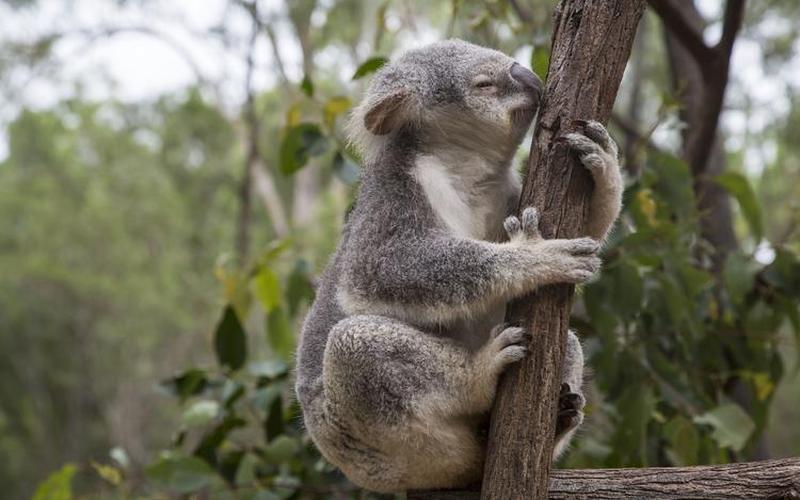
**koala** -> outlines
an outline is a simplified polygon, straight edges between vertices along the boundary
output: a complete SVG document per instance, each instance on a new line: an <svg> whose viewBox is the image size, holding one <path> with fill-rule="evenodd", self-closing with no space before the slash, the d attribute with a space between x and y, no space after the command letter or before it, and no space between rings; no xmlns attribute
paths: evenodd
<svg viewBox="0 0 800 500"><path fill-rule="evenodd" d="M458 40L447 40L408 53L377 71L361 104L353 111L348 132L364 158L363 176L356 203L345 224L339 245L321 279L317 295L303 326L298 349L296 391L309 435L324 456L358 486L381 492L457 487L480 481L484 461L486 424L500 373L526 355L530 332L502 323L507 302L546 284L586 282L599 271L598 249L620 211L622 187L616 145L601 124L590 121L576 122L577 132L561 137L592 174L595 183L585 237L574 239L543 239L539 232L537 209L527 208L515 217L521 183L511 161L538 109L543 84L533 73L502 53ZM582 419L583 354L577 337L569 332L557 425L557 454L562 451Z"/></svg>

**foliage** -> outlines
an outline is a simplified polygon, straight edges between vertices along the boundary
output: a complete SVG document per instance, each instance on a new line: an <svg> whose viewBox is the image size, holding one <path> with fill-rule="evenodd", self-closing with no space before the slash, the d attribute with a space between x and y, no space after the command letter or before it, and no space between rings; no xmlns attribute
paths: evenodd
<svg viewBox="0 0 800 500"><path fill-rule="evenodd" d="M583 445L587 454L574 456L571 462L583 465L617 466L678 465L729 461L753 445L764 428L775 388L783 375L779 326L786 320L796 327L796 293L789 284L800 280L800 256L786 249L778 249L779 257L769 265L758 264L752 253L739 252L729 255L720 279L714 279L708 245L698 237L696 206L686 163L663 153L650 154L643 177L627 189L625 218L606 249L602 278L586 287L581 298L587 314L577 315L576 324L584 335L603 403L592 403L592 411L603 423L605 432L592 434ZM746 178L728 173L722 183L739 200L756 241L760 241L759 209ZM729 397L731 385L739 383L752 405L747 411Z"/></svg>

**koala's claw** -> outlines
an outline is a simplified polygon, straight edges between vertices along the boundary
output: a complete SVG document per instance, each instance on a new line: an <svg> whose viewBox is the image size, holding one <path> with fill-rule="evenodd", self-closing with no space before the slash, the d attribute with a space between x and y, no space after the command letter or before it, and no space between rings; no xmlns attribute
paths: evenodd
<svg viewBox="0 0 800 500"><path fill-rule="evenodd" d="M596 121L588 120L575 120L573 123L582 129L585 136L592 140L601 146L603 150L610 154L615 158L617 157L617 147L615 142L602 124Z"/></svg>
<svg viewBox="0 0 800 500"><path fill-rule="evenodd" d="M571 392L569 384L564 383L561 387L561 391L558 403L558 411L556 423L556 436L559 436L577 427L583 420L583 415L582 410L585 404L584 398L580 394Z"/></svg>
<svg viewBox="0 0 800 500"><path fill-rule="evenodd" d="M519 327L502 324L495 327L491 332L492 340L488 346L492 357L492 362L497 369L501 370L507 365L519 361L524 358L528 351L527 347L530 341L530 335L526 329Z"/></svg>
<svg viewBox="0 0 800 500"><path fill-rule="evenodd" d="M522 229L525 234L530 237L535 237L539 235L539 215L538 210L534 207L526 207L522 213Z"/></svg>
<svg viewBox="0 0 800 500"><path fill-rule="evenodd" d="M522 220L513 215L506 218L504 222L504 228L510 238L518 237L521 234L530 239L537 239L541 237L538 229L539 219L539 215L538 210L534 207L526 207L521 214Z"/></svg>
<svg viewBox="0 0 800 500"><path fill-rule="evenodd" d="M594 255L600 250L600 244L596 240L586 237L581 238L577 238L569 241L569 250L572 255Z"/></svg>
<svg viewBox="0 0 800 500"><path fill-rule="evenodd" d="M582 164L593 173L595 177L603 175L606 171L611 171L618 176L618 168L612 168L617 165L618 147L603 125L596 121L576 120L572 122L581 132L573 132L557 138L556 142L565 144L577 154Z"/></svg>

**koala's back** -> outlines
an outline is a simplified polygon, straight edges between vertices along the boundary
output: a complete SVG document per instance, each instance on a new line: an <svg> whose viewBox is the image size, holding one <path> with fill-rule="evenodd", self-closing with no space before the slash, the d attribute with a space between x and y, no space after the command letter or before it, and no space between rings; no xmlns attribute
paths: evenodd
<svg viewBox="0 0 800 500"><path fill-rule="evenodd" d="M297 363L297 391L301 404L306 405L321 389L322 364L329 333L337 323L348 316L339 303L337 295L343 279L348 279L347 273L357 265L363 269L380 260L380 252L391 252L405 245L409 240L427 232L439 230L439 224L428 205L422 192L409 174L414 155L412 148L399 147L385 153L366 169L355 205L346 222L336 251L322 276L315 300L302 328ZM380 269L369 269L363 274L378 273Z"/></svg>

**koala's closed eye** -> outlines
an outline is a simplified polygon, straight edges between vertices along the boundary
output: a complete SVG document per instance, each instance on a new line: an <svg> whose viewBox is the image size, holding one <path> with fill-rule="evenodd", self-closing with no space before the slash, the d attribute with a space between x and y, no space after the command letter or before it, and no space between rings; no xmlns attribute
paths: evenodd
<svg viewBox="0 0 800 500"><path fill-rule="evenodd" d="M473 86L480 89L490 89L496 86L491 77L483 75L478 77L473 80Z"/></svg>

